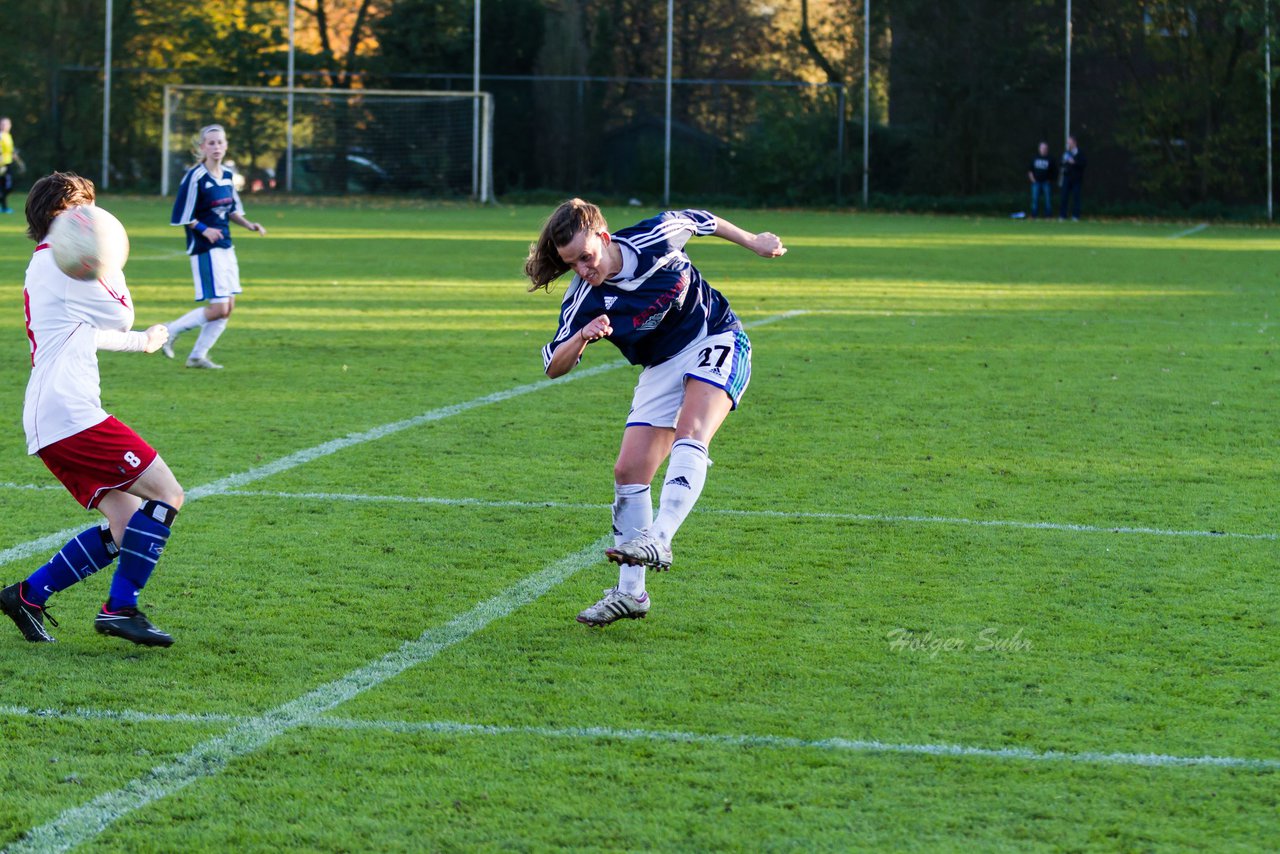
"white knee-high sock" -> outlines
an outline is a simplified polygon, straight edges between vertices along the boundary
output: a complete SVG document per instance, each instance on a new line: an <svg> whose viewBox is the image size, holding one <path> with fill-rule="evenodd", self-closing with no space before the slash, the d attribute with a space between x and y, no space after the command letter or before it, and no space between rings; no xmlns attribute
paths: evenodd
<svg viewBox="0 0 1280 854"><path fill-rule="evenodd" d="M175 337L183 332L199 327L203 326L208 323L203 306L190 311L168 325L171 336Z"/></svg>
<svg viewBox="0 0 1280 854"><path fill-rule="evenodd" d="M675 442L672 448L660 497L658 513L651 530L655 536L669 544L677 531L696 503L704 487L709 460L706 446L692 439L680 439Z"/></svg>
<svg viewBox="0 0 1280 854"><path fill-rule="evenodd" d="M189 357L194 358L205 357L227 326L228 318L221 318L208 322L204 325Z"/></svg>
<svg viewBox="0 0 1280 854"><path fill-rule="evenodd" d="M646 484L615 484L615 500L612 510L612 520L615 545L621 545L649 527L652 522L653 515L650 486ZM618 589L635 597L644 592L646 571L644 565L620 564Z"/></svg>

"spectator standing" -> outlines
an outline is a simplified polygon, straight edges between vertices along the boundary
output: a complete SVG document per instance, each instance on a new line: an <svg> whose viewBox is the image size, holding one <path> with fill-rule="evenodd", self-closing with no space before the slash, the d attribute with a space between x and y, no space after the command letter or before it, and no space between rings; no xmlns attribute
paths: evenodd
<svg viewBox="0 0 1280 854"><path fill-rule="evenodd" d="M1043 215L1047 218L1052 216L1051 192L1051 184L1056 175L1056 165L1050 155L1048 142L1040 141L1036 155L1031 162L1027 173L1031 186L1031 218L1038 218L1043 201Z"/></svg>
<svg viewBox="0 0 1280 854"><path fill-rule="evenodd" d="M1079 221L1081 210L1081 195L1083 176L1087 163L1085 156L1080 150L1075 137L1070 135L1067 140L1067 146L1062 156L1062 189L1059 213L1059 220L1065 220L1070 205L1072 221Z"/></svg>

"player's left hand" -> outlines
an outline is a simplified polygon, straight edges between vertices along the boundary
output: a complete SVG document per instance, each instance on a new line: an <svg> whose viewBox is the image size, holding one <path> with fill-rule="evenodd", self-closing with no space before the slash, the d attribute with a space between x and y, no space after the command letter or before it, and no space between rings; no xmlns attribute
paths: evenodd
<svg viewBox="0 0 1280 854"><path fill-rule="evenodd" d="M261 223L255 222L249 222L249 230L257 232L261 236L266 236L267 232L265 228Z"/></svg>
<svg viewBox="0 0 1280 854"><path fill-rule="evenodd" d="M152 353L160 349L169 338L169 331L167 325L163 324L158 324L152 326L145 330L147 338L147 343L144 352L148 353Z"/></svg>
<svg viewBox="0 0 1280 854"><path fill-rule="evenodd" d="M769 232L764 232L755 235L753 249L759 255L766 258L779 257L787 252L780 239L776 234Z"/></svg>

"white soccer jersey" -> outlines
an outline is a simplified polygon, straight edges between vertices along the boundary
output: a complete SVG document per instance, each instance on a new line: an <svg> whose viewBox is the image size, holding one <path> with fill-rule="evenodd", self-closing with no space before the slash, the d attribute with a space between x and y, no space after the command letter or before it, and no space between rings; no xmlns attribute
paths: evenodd
<svg viewBox="0 0 1280 854"><path fill-rule="evenodd" d="M26 272L24 299L27 332L31 348L32 372L26 392L24 408L24 425L30 454L102 422L109 415L101 406L97 349L144 351L147 340L146 333L130 331L134 318L133 304L122 273L105 280L83 281L70 278L58 269L46 244L38 245Z"/></svg>

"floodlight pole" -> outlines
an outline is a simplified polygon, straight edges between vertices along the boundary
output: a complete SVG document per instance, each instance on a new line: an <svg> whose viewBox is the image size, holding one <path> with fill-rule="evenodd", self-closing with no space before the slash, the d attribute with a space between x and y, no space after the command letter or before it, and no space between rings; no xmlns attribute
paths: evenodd
<svg viewBox="0 0 1280 854"><path fill-rule="evenodd" d="M1072 28L1072 0L1066 0L1065 71L1064 125L1064 151L1066 146L1067 139L1072 135L1071 122L1071 78Z"/></svg>
<svg viewBox="0 0 1280 854"><path fill-rule="evenodd" d="M1269 6L1269 0L1264 1L1264 41L1266 101L1266 140L1267 162L1267 217L1269 222L1273 221L1273 153L1272 90Z"/></svg>
<svg viewBox="0 0 1280 854"><path fill-rule="evenodd" d="M101 189L107 189L109 184L109 161L110 151L109 137L111 102L112 34L113 0L106 0L105 23L104 80L103 107L102 152L102 174L100 184Z"/></svg>
<svg viewBox="0 0 1280 854"><path fill-rule="evenodd" d="M672 114L673 41L673 26L674 4L673 0L668 0L667 5L665 100L663 205L670 205L671 140Z"/></svg>
<svg viewBox="0 0 1280 854"><path fill-rule="evenodd" d="M286 165L285 186L286 192L291 192L293 185L293 147L295 67L295 0L289 0L288 7L288 42L287 65L287 105L286 128L286 146L285 161Z"/></svg>
<svg viewBox="0 0 1280 854"><path fill-rule="evenodd" d="M475 0L473 30L473 109L472 196L482 201L479 182L480 140L480 112L481 106L479 94L480 90L481 22L481 6L482 0Z"/></svg>
<svg viewBox="0 0 1280 854"><path fill-rule="evenodd" d="M864 77L863 106L863 149L862 204L864 209L869 208L869 156L870 134L870 14L871 0L864 0L864 54L863 73Z"/></svg>

